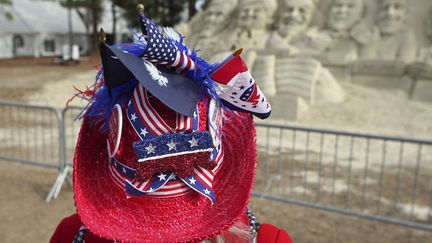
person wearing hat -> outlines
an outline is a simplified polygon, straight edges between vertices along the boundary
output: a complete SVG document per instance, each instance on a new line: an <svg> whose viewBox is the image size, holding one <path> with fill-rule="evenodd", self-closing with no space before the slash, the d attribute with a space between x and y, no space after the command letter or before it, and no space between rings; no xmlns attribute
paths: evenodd
<svg viewBox="0 0 432 243"><path fill-rule="evenodd" d="M240 56L241 50L234 52L221 63L211 65L199 57L184 44L180 35L168 27L163 31L143 14L143 6L139 4L141 33L136 42L110 46L104 44L104 33L100 34L100 50L103 67L98 75L91 101L82 114L83 120L76 147L74 161L73 183L74 197L77 213L62 220L51 237L51 242L271 242L292 242L288 234L283 230L268 224L258 224L252 212L247 209L253 186L257 162L256 135L252 115L264 119L270 115L271 107L249 72L245 63Z"/></svg>

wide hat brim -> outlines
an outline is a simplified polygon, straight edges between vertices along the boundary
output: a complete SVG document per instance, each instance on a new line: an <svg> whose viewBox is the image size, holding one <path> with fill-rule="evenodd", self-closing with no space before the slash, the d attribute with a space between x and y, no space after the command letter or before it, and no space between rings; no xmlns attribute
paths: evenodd
<svg viewBox="0 0 432 243"><path fill-rule="evenodd" d="M74 192L77 211L84 225L93 233L106 239L125 242L197 242L214 237L229 228L244 214L252 192L257 161L255 128L250 114L238 116L232 115L224 122L223 133L224 162L215 177L213 187L216 197L216 202L212 205L208 199L195 192L176 198L157 199L151 198L127 199L124 191L115 184L110 176L108 168L108 156L105 137L91 120L87 119L83 121L76 148L74 160Z"/></svg>
<svg viewBox="0 0 432 243"><path fill-rule="evenodd" d="M203 94L203 87L199 82L195 82L185 77L167 69L159 69L148 67L154 64L147 64L144 60L139 57L121 50L118 47L101 44L100 50L104 71L104 79L108 88L114 88L128 82L132 79L135 79L167 106L176 112L186 116L192 116L196 106ZM166 83L162 84L155 80L159 78L166 79Z"/></svg>

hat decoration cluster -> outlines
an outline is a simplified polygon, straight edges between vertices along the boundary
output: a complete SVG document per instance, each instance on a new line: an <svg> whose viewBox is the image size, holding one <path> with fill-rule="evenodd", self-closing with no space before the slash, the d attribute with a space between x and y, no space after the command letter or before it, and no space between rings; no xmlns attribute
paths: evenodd
<svg viewBox="0 0 432 243"><path fill-rule="evenodd" d="M107 140L109 159L109 171L115 183L125 190L127 197L170 198L196 191L214 203L216 199L212 189L214 178L223 161L224 156L222 138L223 112L231 112L250 113L264 120L270 115L271 109L266 98L251 75L241 55L241 50L235 52L219 63L210 65L183 43L183 36L170 28L162 29L145 16L143 5L138 5L139 18L142 34L135 43L123 44L111 46L105 44L103 29L100 34L100 51L103 68L101 77L96 79L104 83L94 96L84 116L99 117L99 123L106 119L108 126ZM117 157L125 125L131 127L138 140L132 144L136 157L136 165L132 167ZM175 113L175 127L169 126L151 102L154 97ZM208 117L206 129L200 128L200 118L203 114ZM205 100L207 113L200 112L199 102Z"/></svg>

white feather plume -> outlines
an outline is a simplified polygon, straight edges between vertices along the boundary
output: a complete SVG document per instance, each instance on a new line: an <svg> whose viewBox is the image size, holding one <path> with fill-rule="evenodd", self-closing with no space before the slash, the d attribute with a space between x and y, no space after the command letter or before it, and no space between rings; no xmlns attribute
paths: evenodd
<svg viewBox="0 0 432 243"><path fill-rule="evenodd" d="M175 41L180 42L181 37L180 34L171 27L163 27L163 31L167 37L168 37L174 40Z"/></svg>
<svg viewBox="0 0 432 243"><path fill-rule="evenodd" d="M162 74L152 63L145 60L144 59L144 63L146 68L150 75L153 80L157 81L159 86L167 86L168 82L167 78L164 76Z"/></svg>

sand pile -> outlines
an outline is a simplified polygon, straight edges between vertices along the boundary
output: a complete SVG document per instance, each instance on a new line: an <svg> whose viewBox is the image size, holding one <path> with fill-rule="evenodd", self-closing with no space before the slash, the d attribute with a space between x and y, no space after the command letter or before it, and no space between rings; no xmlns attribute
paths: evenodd
<svg viewBox="0 0 432 243"><path fill-rule="evenodd" d="M274 120L275 122L293 124L316 127L365 132L377 134L394 135L399 136L432 139L432 104L409 100L407 96L401 92L381 90L369 88L353 84L346 83L342 85L347 95L346 102L339 104L318 104L310 108L309 112L296 121L286 121ZM73 96L76 92L73 88L73 86L83 90L88 86L92 85L96 74L95 70L90 70L66 75L62 78L54 82L47 82L42 85L38 92L35 92L28 96L27 102L32 103L52 105L60 107L64 106L69 98ZM87 103L77 98L70 104L83 106Z"/></svg>

